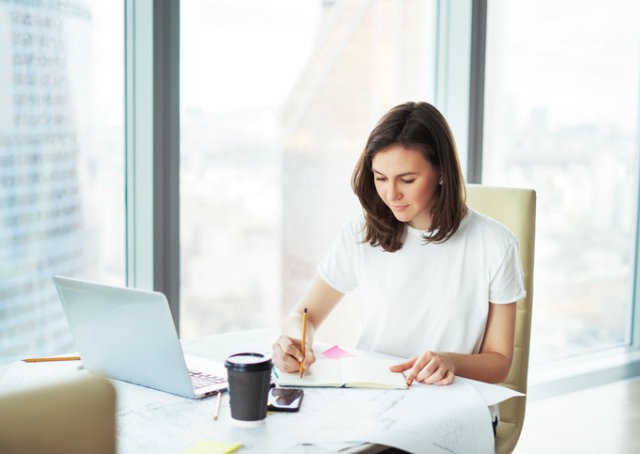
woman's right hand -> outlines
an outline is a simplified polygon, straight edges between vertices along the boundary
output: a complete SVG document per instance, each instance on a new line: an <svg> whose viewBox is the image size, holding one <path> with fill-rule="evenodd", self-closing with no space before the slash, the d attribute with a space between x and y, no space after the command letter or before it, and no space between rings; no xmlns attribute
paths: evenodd
<svg viewBox="0 0 640 454"><path fill-rule="evenodd" d="M309 287L300 300L287 317L284 322L280 336L273 345L273 352L272 359L275 366L281 371L287 373L294 373L299 371L301 361L305 370L309 368L316 360L313 350L313 341L315 331L339 302L343 294L330 286L316 273ZM301 350L301 340L304 336L306 345L304 359ZM306 326L304 322L304 312L306 308L308 314ZM305 335L303 335L303 324L306 328Z"/></svg>
<svg viewBox="0 0 640 454"><path fill-rule="evenodd" d="M299 371L300 364L302 361L305 371L314 363L316 359L311 345L307 344L305 348L305 354L303 358L301 347L301 339L294 339L282 334L273 345L273 354L272 358L275 366L281 371L287 373L294 373Z"/></svg>

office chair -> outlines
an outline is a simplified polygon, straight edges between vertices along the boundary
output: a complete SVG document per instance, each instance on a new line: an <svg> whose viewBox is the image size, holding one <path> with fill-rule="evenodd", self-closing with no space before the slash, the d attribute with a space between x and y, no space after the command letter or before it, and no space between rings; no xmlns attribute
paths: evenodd
<svg viewBox="0 0 640 454"><path fill-rule="evenodd" d="M114 387L108 379L95 375L88 375L82 378L13 393L0 394L0 452L4 454L61 453L116 453L116 436L115 415L116 395Z"/></svg>
<svg viewBox="0 0 640 454"><path fill-rule="evenodd" d="M535 234L536 196L535 190L484 186L472 184L467 184L467 203L469 207L504 224L518 237L520 254L523 269L526 297L517 302L517 312L514 356L512 365L507 378L501 385L523 393L527 392L527 379L529 355L533 285L533 273ZM500 404L500 421L497 428L495 450L496 454L507 454L513 451L520 436L525 416L526 396L512 398Z"/></svg>

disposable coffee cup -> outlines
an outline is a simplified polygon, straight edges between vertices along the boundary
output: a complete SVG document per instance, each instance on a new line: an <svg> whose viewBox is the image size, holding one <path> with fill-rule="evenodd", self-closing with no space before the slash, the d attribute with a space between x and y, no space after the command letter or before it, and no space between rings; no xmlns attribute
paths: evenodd
<svg viewBox="0 0 640 454"><path fill-rule="evenodd" d="M272 364L270 357L260 353L247 352L234 354L228 357L225 362L228 375L231 415L233 423L238 426L247 427L255 427L264 423L267 413L268 395L270 387Z"/></svg>

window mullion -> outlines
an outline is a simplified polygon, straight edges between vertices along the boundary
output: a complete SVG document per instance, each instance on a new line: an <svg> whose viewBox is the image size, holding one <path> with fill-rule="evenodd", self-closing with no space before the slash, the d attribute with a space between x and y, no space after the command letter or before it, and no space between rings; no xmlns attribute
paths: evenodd
<svg viewBox="0 0 640 454"><path fill-rule="evenodd" d="M125 0L126 157L127 175L127 284L133 287L158 290L167 295L177 329L179 325L179 91L179 2L164 0Z"/></svg>

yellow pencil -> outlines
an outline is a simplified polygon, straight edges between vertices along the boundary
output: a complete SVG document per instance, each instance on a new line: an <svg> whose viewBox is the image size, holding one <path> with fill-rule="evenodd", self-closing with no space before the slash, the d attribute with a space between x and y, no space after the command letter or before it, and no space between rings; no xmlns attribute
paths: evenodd
<svg viewBox="0 0 640 454"><path fill-rule="evenodd" d="M301 378L303 374L304 366L303 364L306 352L306 330L307 318L308 312L306 307L304 310L302 322L302 330L301 347L301 351L303 359L300 363L299 368L299 372Z"/></svg>
<svg viewBox="0 0 640 454"><path fill-rule="evenodd" d="M28 358L21 360L24 362L40 362L63 361L77 361L82 359L78 356L60 356L58 357L50 357L32 358Z"/></svg>
<svg viewBox="0 0 640 454"><path fill-rule="evenodd" d="M221 399L222 395L222 391L218 391L216 406L214 417L213 419L216 420L218 419L220 410Z"/></svg>

